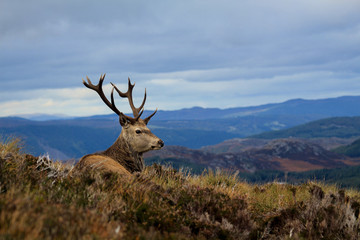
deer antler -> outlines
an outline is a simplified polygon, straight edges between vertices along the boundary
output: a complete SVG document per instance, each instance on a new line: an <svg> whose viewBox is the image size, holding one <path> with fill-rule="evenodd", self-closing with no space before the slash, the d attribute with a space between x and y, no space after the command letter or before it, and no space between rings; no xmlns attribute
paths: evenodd
<svg viewBox="0 0 360 240"><path fill-rule="evenodd" d="M104 79L106 74L104 74L100 76L99 82L97 85L93 85L88 76L86 76L87 80L87 84L83 78L83 84L88 88L93 90L98 93L98 94L105 104L111 109L118 115L120 116L120 115L124 117L131 122L134 123L138 120L141 115L143 111L134 118L128 116L119 111L115 105L113 94L114 88L116 88L116 86L112 84L113 86L113 88L111 92L111 102L108 100L103 91L102 87ZM144 104L143 102L142 106L143 108L143 104Z"/></svg>
<svg viewBox="0 0 360 240"><path fill-rule="evenodd" d="M157 108L152 114L144 119L145 124L147 124L154 115L156 114L157 110Z"/></svg>
<svg viewBox="0 0 360 240"><path fill-rule="evenodd" d="M135 123L140 117L144 111L143 109L146 99L146 88L145 91L144 98L142 104L137 109L134 105L132 95L132 91L135 85L136 84L131 84L130 79L129 77L128 80L128 89L126 93L121 92L112 82L111 84L113 87L111 93L111 102L108 100L103 91L102 87L104 79L106 74L100 75L100 79L98 85L93 85L88 76L86 76L87 80L87 84L83 78L83 83L86 87L91 89L98 93L98 94L105 104L111 109L118 115L120 116L120 115L124 117L132 123ZM115 105L113 93L114 93L114 89L117 91L120 96L124 98L128 98L129 104L133 112L134 118L131 117L124 114L117 109ZM147 125L152 116L153 117L157 111L157 108L151 115L144 119L144 121Z"/></svg>
<svg viewBox="0 0 360 240"><path fill-rule="evenodd" d="M113 100L113 96L111 99L112 100L110 104L109 100L106 97L103 91L102 86L104 79L106 74L104 74L100 76L99 82L97 85L93 85L88 76L86 76L87 82L88 82L87 84L83 78L83 84L88 88L93 90L98 93L98 94L105 104L111 109L118 115L121 113L116 107Z"/></svg>
<svg viewBox="0 0 360 240"><path fill-rule="evenodd" d="M145 88L144 98L142 104L141 103L140 107L136 108L133 102L132 93L135 83L133 84L132 85L129 77L128 80L128 89L126 93L121 92L112 82L113 89L115 89L121 97L126 98L128 98L129 104L132 110L134 117L137 119L141 116L144 110L143 109L146 99L146 90ZM151 118L152 117L154 116L157 111L157 108L151 115L144 119L145 123L147 124Z"/></svg>
<svg viewBox="0 0 360 240"><path fill-rule="evenodd" d="M139 112L143 109L146 99L146 88L145 91L144 98L142 104L137 109L134 105L132 95L133 87L134 89L135 84L131 84L130 78L128 78L128 89L126 93L121 92L113 83L111 83L112 85L121 97L126 98L128 98L129 104L132 110L134 117L137 117L143 113L141 112L142 113Z"/></svg>

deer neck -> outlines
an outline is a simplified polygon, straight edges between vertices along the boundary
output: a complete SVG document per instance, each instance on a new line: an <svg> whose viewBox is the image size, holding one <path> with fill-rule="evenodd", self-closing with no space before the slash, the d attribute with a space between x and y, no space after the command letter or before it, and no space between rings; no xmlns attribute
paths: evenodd
<svg viewBox="0 0 360 240"><path fill-rule="evenodd" d="M132 148L123 137L121 133L120 135L113 145L103 152L103 155L105 155L113 159L118 162L127 169L130 173L136 172L140 172L144 169L144 165L143 154L135 151Z"/></svg>

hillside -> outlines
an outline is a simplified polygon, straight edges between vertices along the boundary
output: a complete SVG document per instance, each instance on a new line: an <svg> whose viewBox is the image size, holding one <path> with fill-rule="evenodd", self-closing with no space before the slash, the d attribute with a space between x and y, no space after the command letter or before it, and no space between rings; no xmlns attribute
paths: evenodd
<svg viewBox="0 0 360 240"><path fill-rule="evenodd" d="M272 239L356 239L360 237L360 224L358 220L360 208L360 192L352 190L339 189L335 186L312 182L297 185L271 183L263 185L252 185L239 181L237 174L208 171L196 176L158 165L147 167L144 172L133 176L129 181L115 174L101 174L89 171L68 176L70 166L44 158L38 158L21 152L16 141L9 141L0 145L0 239L7 239L224 239L257 239L261 238Z"/></svg>
<svg viewBox="0 0 360 240"><path fill-rule="evenodd" d="M262 170L252 173L247 173L243 172L239 173L239 178L250 183L263 184L276 181L280 182L284 182L294 184L299 184L309 182L307 181L319 180L328 184L336 184L336 186L345 188L356 189L360 190L360 165L356 166L350 166L338 168L328 169L324 169L312 170L301 172L275 171L277 170Z"/></svg>
<svg viewBox="0 0 360 240"><path fill-rule="evenodd" d="M105 149L115 141L120 131L119 127L117 127L117 132L109 128L91 128L87 127L62 124L52 124L49 122L38 122L21 119L16 119L14 124L17 125L11 127L8 120L7 121L0 121L4 127L0 127L0 137L13 136L20 137L25 142L26 150L30 153L36 155L40 155L48 153L54 158L59 159L66 159L77 158L95 150Z"/></svg>
<svg viewBox="0 0 360 240"><path fill-rule="evenodd" d="M295 137L296 138L324 138L328 137L347 138L360 137L360 117L337 117L333 118L322 119L283 130L273 131L263 133L251 136L251 138L271 139Z"/></svg>
<svg viewBox="0 0 360 240"><path fill-rule="evenodd" d="M360 157L360 139L358 139L356 140L350 144L345 146L337 147L339 148L334 149L334 152L345 155L351 157Z"/></svg>
<svg viewBox="0 0 360 240"><path fill-rule="evenodd" d="M153 151L145 154L147 163L157 162L164 163L171 163L175 167L184 166L192 168L196 172L200 172L208 168L215 168L237 170L244 172L254 172L262 170L297 171L305 171L317 169L344 167L350 165L355 165L360 163L357 159L351 159L345 156L327 150L316 144L300 139L276 139L268 142L255 148L245 148L241 151L237 152L233 152L215 153L204 150L194 150L183 147L173 146L167 146L160 151Z"/></svg>
<svg viewBox="0 0 360 240"><path fill-rule="evenodd" d="M268 143L274 139L249 138L233 138L235 139L230 139L220 143L213 145L205 146L200 149L207 152L216 153L235 153L242 152L254 148L259 148L263 147ZM301 139L313 144L318 145L327 150L332 150L341 146L345 146L351 144L354 140L354 138L345 138L330 137L326 138L317 138Z"/></svg>

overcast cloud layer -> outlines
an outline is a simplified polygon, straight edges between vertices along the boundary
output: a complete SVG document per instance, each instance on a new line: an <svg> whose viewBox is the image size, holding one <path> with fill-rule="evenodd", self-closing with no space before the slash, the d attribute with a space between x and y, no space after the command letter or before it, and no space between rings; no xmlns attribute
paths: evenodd
<svg viewBox="0 0 360 240"><path fill-rule="evenodd" d="M140 104L145 86L148 94L146 109L158 108L164 110L185 108L194 106L227 108L231 107L257 105L272 102L279 102L295 98L315 99L348 95L360 95L360 0L311 0L293 1L283 0L185 1L68 1L36 1L2 0L0 4L0 116L34 113L58 113L78 116L111 113L95 93L82 85L81 80L88 75L95 84L102 73L107 73L105 91L110 92L110 81L117 84L120 89L126 90L126 80L128 76L137 83L134 92L136 103ZM117 99L117 104L122 111L128 112L127 101Z"/></svg>

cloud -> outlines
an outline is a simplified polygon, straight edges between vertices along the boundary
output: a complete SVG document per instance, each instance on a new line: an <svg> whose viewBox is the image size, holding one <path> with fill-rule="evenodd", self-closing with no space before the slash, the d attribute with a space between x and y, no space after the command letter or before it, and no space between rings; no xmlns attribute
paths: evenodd
<svg viewBox="0 0 360 240"><path fill-rule="evenodd" d="M3 0L0 9L0 98L1 104L0 115L18 111L30 111L32 105L46 102L50 105L37 110L52 112L51 105L65 104L63 108L56 108L68 114L77 113L86 114L88 110L81 98L85 99L89 90L82 90L81 79L88 75L93 79L98 79L101 73L108 73L106 80L125 84L128 76L138 84L140 102L145 86L153 99L148 103L150 108L161 107L168 109L187 107L192 105L215 106L255 105L272 101L280 101L295 97L309 98L338 96L338 94L360 94L358 81L360 72L358 65L360 58L360 2L356 0L339 1L329 0L292 2L283 0L207 1L130 1L55 1L36 0L31 2ZM101 104L94 103L102 112Z"/></svg>
<svg viewBox="0 0 360 240"><path fill-rule="evenodd" d="M187 108L194 106L226 108L280 102L295 98L306 98L310 99L341 96L342 95L358 95L360 87L360 77L354 73L347 75L324 71L313 71L291 74L276 75L269 77L237 78L241 69L220 69L207 71L199 71L153 74L140 74L137 79L148 79L137 83L133 91L135 105L139 105L142 101L145 87L148 95L145 106L147 110L159 109L164 110ZM112 113L110 109L106 106L95 92L83 86L74 88L21 90L4 93L0 97L2 103L1 116L42 112L53 114L64 113L75 116L81 116ZM105 78L104 91L106 95L110 99L111 87L109 81L113 82L122 91L127 91L127 84L112 80L110 75ZM116 106L123 112L131 112L127 100L115 95ZM215 75L220 76L226 73L227 79L215 81L211 78ZM96 78L91 78L94 85L98 83ZM200 76L203 81L194 81Z"/></svg>

